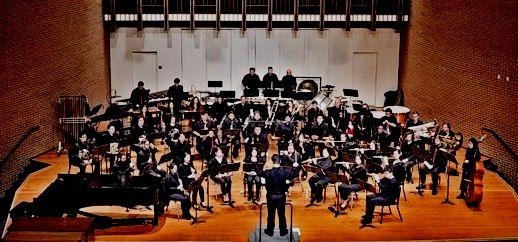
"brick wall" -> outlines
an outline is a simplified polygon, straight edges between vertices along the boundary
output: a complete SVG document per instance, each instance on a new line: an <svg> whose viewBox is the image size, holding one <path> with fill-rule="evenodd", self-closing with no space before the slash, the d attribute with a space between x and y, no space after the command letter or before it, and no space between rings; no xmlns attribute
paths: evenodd
<svg viewBox="0 0 518 242"><path fill-rule="evenodd" d="M9 187L16 176L27 163L30 158L56 146L58 141L56 101L59 95L87 95L91 105L106 104L106 95L109 89L109 46L105 41L100 1L90 0L37 1L19 0L2 1L0 15L1 22L0 41L0 77L4 91L0 98L0 160L4 157L25 130L39 123L41 129L26 141L11 160L4 164L0 179L0 198L4 195L5 189Z"/></svg>
<svg viewBox="0 0 518 242"><path fill-rule="evenodd" d="M460 131L467 137L480 136L482 127L492 128L509 144L514 151L518 151L518 15L518 1L505 1L493 0L481 1L459 0L442 1L430 0L414 0L411 4L411 14L408 28L402 36L402 46L400 62L400 86L405 92L406 106L419 111L424 119L436 117L442 122L451 122L454 130ZM514 188L518 189L518 161L513 159L490 135L481 148L483 153L491 157L508 179ZM496 75L501 75L502 79L498 80ZM508 75L509 81L504 80Z"/></svg>

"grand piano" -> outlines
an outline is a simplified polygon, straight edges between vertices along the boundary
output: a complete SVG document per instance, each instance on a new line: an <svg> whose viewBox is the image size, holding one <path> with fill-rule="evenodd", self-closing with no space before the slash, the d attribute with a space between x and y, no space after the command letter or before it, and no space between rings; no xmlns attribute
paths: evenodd
<svg viewBox="0 0 518 242"><path fill-rule="evenodd" d="M66 214L67 216L74 217L78 214L96 219L96 224L100 227L108 227L117 225L132 224L136 223L141 224L148 223L151 218L114 219L80 211L81 208L92 206L120 206L129 208L137 205L148 206L153 205L153 217L150 222L154 225L158 225L158 216L162 213L163 209L159 198L161 187L161 178L146 176L131 176L125 185L117 185L115 177L107 174L100 175L88 174L58 174L58 178L41 194L30 203L24 203L20 204L11 211L11 216L14 220L17 217L61 217Z"/></svg>

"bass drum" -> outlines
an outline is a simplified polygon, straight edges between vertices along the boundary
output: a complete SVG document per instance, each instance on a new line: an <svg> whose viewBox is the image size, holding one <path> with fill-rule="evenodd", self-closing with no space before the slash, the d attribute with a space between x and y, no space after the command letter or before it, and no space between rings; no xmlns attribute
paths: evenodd
<svg viewBox="0 0 518 242"><path fill-rule="evenodd" d="M317 94L318 90L318 86L316 82L312 80L308 79L303 81L298 85L298 86L297 90L300 91L307 90L314 94L312 95L314 96Z"/></svg>

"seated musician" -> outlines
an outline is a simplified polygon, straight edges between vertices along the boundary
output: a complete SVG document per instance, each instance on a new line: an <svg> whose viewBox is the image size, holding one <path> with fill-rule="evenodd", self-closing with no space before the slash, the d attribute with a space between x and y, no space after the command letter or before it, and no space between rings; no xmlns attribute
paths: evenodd
<svg viewBox="0 0 518 242"><path fill-rule="evenodd" d="M173 165L169 172L164 180L164 192L162 196L162 201L165 206L167 206L171 200L174 201L178 201L181 203L182 213L182 218L188 220L194 219L190 213L191 201L188 195L180 178L178 173L178 169L177 165Z"/></svg>
<svg viewBox="0 0 518 242"><path fill-rule="evenodd" d="M380 206L386 204L390 204L394 202L399 196L400 190L400 185L394 177L389 168L385 168L384 177L381 179L379 175L375 175L375 179L379 186L381 191L377 194L371 194L367 196L366 203L365 215L362 216L361 223L364 224L368 224L372 223L375 206Z"/></svg>
<svg viewBox="0 0 518 242"><path fill-rule="evenodd" d="M351 121L349 121L346 128L344 132L347 136L348 139L354 140L359 138L360 134L358 127Z"/></svg>
<svg viewBox="0 0 518 242"><path fill-rule="evenodd" d="M325 137L329 136L330 133L328 124L323 122L324 120L322 115L318 115L315 122L310 126L310 130L308 131L312 140L321 140ZM316 146L319 148L321 155L322 153L322 149L326 146L322 143L320 143Z"/></svg>
<svg viewBox="0 0 518 242"><path fill-rule="evenodd" d="M179 164L183 161L185 154L191 154L191 148L192 146L186 138L184 133L180 133L176 142L173 142L171 147L170 148L171 152L169 153L173 154L172 159L174 163Z"/></svg>
<svg viewBox="0 0 518 242"><path fill-rule="evenodd" d="M349 120L349 115L347 112L347 116L344 116L344 112L343 110L339 110L337 116L331 116L332 121L331 125L335 131L334 136L336 139L340 134L345 132L348 126Z"/></svg>
<svg viewBox="0 0 518 242"><path fill-rule="evenodd" d="M265 105L261 107L258 111L259 111L262 117L266 117L268 119L274 115L273 102L271 98L267 98L265 102Z"/></svg>
<svg viewBox="0 0 518 242"><path fill-rule="evenodd" d="M407 182L411 182L412 180L412 167L418 163L417 158L414 153L414 149L420 149L419 144L417 144L414 140L414 134L413 132L409 132L404 135L404 139L401 146L401 155L399 159L402 160L405 165L406 175L405 177Z"/></svg>
<svg viewBox="0 0 518 242"><path fill-rule="evenodd" d="M137 124L133 127L131 132L132 140L133 143L138 143L141 136L144 136L152 133L150 128L148 124L145 121L144 117L140 116L138 119Z"/></svg>
<svg viewBox="0 0 518 242"><path fill-rule="evenodd" d="M176 117L172 116L168 121L165 126L165 134L166 142L171 148L171 143L167 143L168 141L171 142L175 140L173 137L177 134L179 134L181 129L181 128L178 122L177 121Z"/></svg>
<svg viewBox="0 0 518 242"><path fill-rule="evenodd" d="M157 164L155 155L158 149L148 140L144 136L139 139L142 140L138 144L132 145L131 149L137 154L137 167L140 175L147 175L157 177L164 177L167 173L161 169Z"/></svg>
<svg viewBox="0 0 518 242"><path fill-rule="evenodd" d="M288 144L288 145L286 150L281 150L279 159L280 157L281 166L290 167L300 167L300 163L303 161L302 156L295 150L295 146L292 143Z"/></svg>
<svg viewBox="0 0 518 242"><path fill-rule="evenodd" d="M228 164L226 159L224 157L223 152L221 148L217 147L215 153L215 157L212 158L208 164L208 168L211 172L210 176L212 180L220 185L223 196L223 202L226 203L232 204L231 194L232 180L231 178L232 174L231 172L226 173L219 170L221 165Z"/></svg>
<svg viewBox="0 0 518 242"><path fill-rule="evenodd" d="M180 112L179 108L180 106L175 105L173 101L170 101L165 108L160 108L162 112L162 121L166 124L168 124L173 116L174 117L177 119L180 117Z"/></svg>
<svg viewBox="0 0 518 242"><path fill-rule="evenodd" d="M215 148L220 146L220 142L216 134L216 130L209 130L206 137L203 139L199 147L198 151L204 161L208 161L213 157L215 150L216 152Z"/></svg>
<svg viewBox="0 0 518 242"><path fill-rule="evenodd" d="M316 101L312 101L311 105L307 112L307 123L311 124L311 123L315 122L318 116L322 116L323 115L322 111L318 108L318 104Z"/></svg>
<svg viewBox="0 0 518 242"><path fill-rule="evenodd" d="M400 134L400 130L398 129L398 125L397 120L395 116L390 108L385 109L385 117L384 115L381 119L382 126L383 124L385 128L388 132L388 135L391 142L394 142L394 144L397 144Z"/></svg>
<svg viewBox="0 0 518 242"><path fill-rule="evenodd" d="M473 175L475 171L476 164L480 159L481 155L478 147L479 141L475 138L471 138L468 142L464 161L462 165L463 172L462 173L460 187L460 193L457 197L457 199L463 199L467 197L467 194L466 194L469 181L473 181Z"/></svg>
<svg viewBox="0 0 518 242"><path fill-rule="evenodd" d="M92 158L91 156L93 148L88 142L88 137L86 133L82 133L79 138L78 142L75 142L69 150L69 161L70 165L77 166L80 170L79 174L84 174L86 170L86 165L90 165L94 166L94 174L99 174L100 170L99 161Z"/></svg>
<svg viewBox="0 0 518 242"><path fill-rule="evenodd" d="M180 80L179 78L175 78L173 82L174 84L171 86L169 88L167 92L167 97L172 100L172 102L178 110L181 105L182 99L184 94L183 93L183 87L184 86L180 85Z"/></svg>
<svg viewBox="0 0 518 242"><path fill-rule="evenodd" d="M322 112L323 122L327 124L329 130L329 134L331 135L335 133L335 130L333 126L333 120L329 114L327 109L324 109Z"/></svg>
<svg viewBox="0 0 518 242"><path fill-rule="evenodd" d="M421 125L424 124L420 119L419 114L417 111L413 111L411 115L411 119L407 120L405 127L408 128Z"/></svg>
<svg viewBox="0 0 518 242"><path fill-rule="evenodd" d="M229 110L229 106L228 106L226 101L220 96L218 96L216 102L212 105L210 110L211 112L211 116L214 120L214 122L220 123L223 119L225 115Z"/></svg>
<svg viewBox="0 0 518 242"><path fill-rule="evenodd" d="M131 105L135 108L140 108L142 105L147 104L147 103L149 99L149 90L144 89L144 82L140 81L138 83L137 89L136 87L131 93L130 100Z"/></svg>
<svg viewBox="0 0 518 242"><path fill-rule="evenodd" d="M311 158L315 157L315 151L314 147L310 142L306 141L305 137L303 133L300 133L297 137L296 141L294 141L294 147L297 152L302 155L301 156L302 160L307 160ZM304 169L302 169L302 179L306 181L307 175L307 171Z"/></svg>
<svg viewBox="0 0 518 242"><path fill-rule="evenodd" d="M115 159L118 154L119 136L116 131L116 127L114 126L109 126L108 129L108 133L104 134L102 137L102 144L109 145L109 150L106 155L106 157L109 161L110 165L110 168L113 167Z"/></svg>
<svg viewBox="0 0 518 242"><path fill-rule="evenodd" d="M203 140L206 136L209 130L211 130L214 128L212 123L207 113L201 113L201 119L197 121L193 124L192 134L196 137L196 147L197 151L201 154L201 150L202 150L201 144Z"/></svg>
<svg viewBox="0 0 518 242"><path fill-rule="evenodd" d="M343 210L346 208L349 201L349 197L352 192L357 192L363 189L364 185L367 181L368 175L365 167L362 160L358 154L355 159L355 163L350 166L347 162L345 166L346 176L348 176L349 184L344 183L340 184L338 188L340 199L340 209ZM334 213L338 212L335 207L329 207L330 211Z"/></svg>
<svg viewBox="0 0 518 242"><path fill-rule="evenodd" d="M261 81L259 77L255 72L255 68L254 67L250 67L249 69L249 73L244 76L242 80L242 84L245 89L256 89L260 87L261 85Z"/></svg>
<svg viewBox="0 0 518 242"><path fill-rule="evenodd" d="M245 145L246 143L245 150L245 156L250 156L253 147L259 147L259 145L264 144L268 144L268 139L266 134L262 132L262 128L260 126L256 126L254 129L254 133L245 139Z"/></svg>
<svg viewBox="0 0 518 242"><path fill-rule="evenodd" d="M341 112L344 108L343 104L342 106L341 98L339 97L335 97L334 100L334 105L330 107L327 108L327 110L329 114L330 117L334 118L338 117L340 110Z"/></svg>
<svg viewBox="0 0 518 242"><path fill-rule="evenodd" d="M282 135L279 140L278 143L278 148L279 150L283 150L287 148L288 144L294 137L294 124L291 120L290 116L286 115L283 121L277 124L275 133L278 134Z"/></svg>
<svg viewBox="0 0 518 242"><path fill-rule="evenodd" d="M195 96L196 97L193 97L188 107L188 111L198 113L195 115L194 116L194 120L198 121L200 118L199 114L205 113L203 105L201 103L199 98Z"/></svg>
<svg viewBox="0 0 518 242"><path fill-rule="evenodd" d="M178 165L178 174L182 182L184 191L187 191L192 182L193 182L198 178L196 174L197 172L191 162L191 157L189 153L183 153L183 163ZM199 209L198 206L198 196L200 197L201 203L201 208L206 208L204 192L204 188L200 185L192 190L192 201L195 209Z"/></svg>
<svg viewBox="0 0 518 242"><path fill-rule="evenodd" d="M358 115L359 118L356 119L361 129L365 131L366 129L366 134L370 135L371 132L370 132L373 128L373 116L371 111L369 108L368 104L364 103L362 104L362 108L359 110Z"/></svg>
<svg viewBox="0 0 518 242"><path fill-rule="evenodd" d="M250 112L251 108L250 104L246 102L246 98L245 96L241 96L240 99L240 103L234 105L234 112L236 116L236 118L240 120L240 122L244 122L246 119L246 118L250 116Z"/></svg>
<svg viewBox="0 0 518 242"><path fill-rule="evenodd" d="M223 121L221 125L221 129L224 130L241 130L242 128L241 123L238 119L237 120L233 111L230 111L227 116ZM230 142L231 142L233 146L232 155L234 158L237 158L239 154L239 150L241 143L241 137L239 132L239 135L234 136L230 137Z"/></svg>
<svg viewBox="0 0 518 242"><path fill-rule="evenodd" d="M121 153L120 155L119 153L117 160L116 160L114 165L110 169L111 174L114 176L118 185L125 185L127 180L131 175L131 174L134 170L134 166L129 159L128 160L127 154Z"/></svg>
<svg viewBox="0 0 518 242"><path fill-rule="evenodd" d="M419 165L419 170L420 184L416 189L424 189L426 186L426 174L431 172L432 176L432 195L437 195L438 178L440 173L445 172L447 163L446 156L445 158L440 149L442 147L442 143L439 137L436 137L433 144L428 152L428 159Z"/></svg>
<svg viewBox="0 0 518 242"><path fill-rule="evenodd" d="M248 201L259 201L260 199L261 185L261 181L258 175L263 171L263 167L266 160L265 156L259 156L257 149L253 149L250 156L245 158L243 162L246 163L251 163L255 165L249 173L245 172L244 179L247 185L248 197ZM255 198L254 196L253 187L255 183Z"/></svg>
<svg viewBox="0 0 518 242"><path fill-rule="evenodd" d="M246 128L246 134L244 135L248 136L253 133L255 127L261 127L261 131L265 133L267 131L263 128L265 127L265 123L261 116L260 112L259 111L255 111L254 110L253 115L249 122L247 127Z"/></svg>
<svg viewBox="0 0 518 242"><path fill-rule="evenodd" d="M320 203L323 199L323 189L329 184L330 180L326 174L331 173L336 173L336 168L331 157L327 148L322 149L322 158L313 160L313 165L319 168L317 173L312 176L308 181L311 189L311 199L309 205L313 205L315 202Z"/></svg>
<svg viewBox="0 0 518 242"><path fill-rule="evenodd" d="M387 132L384 127L384 126L380 124L378 127L376 132L373 137L373 141L374 139L378 145L379 143L379 149L378 153L380 153L385 154L389 152L389 146L391 141L390 140L388 136Z"/></svg>
<svg viewBox="0 0 518 242"><path fill-rule="evenodd" d="M155 126L159 124L161 121L159 117L157 116L153 116L155 115L150 112L149 111L149 107L148 109L147 105L142 105L141 111L140 112L140 116L144 118L148 128L149 128L149 132L154 133L155 131Z"/></svg>

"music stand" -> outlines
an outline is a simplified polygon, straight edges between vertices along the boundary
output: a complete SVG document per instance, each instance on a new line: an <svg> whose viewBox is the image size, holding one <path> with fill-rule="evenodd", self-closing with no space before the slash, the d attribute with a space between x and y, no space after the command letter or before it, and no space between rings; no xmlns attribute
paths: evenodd
<svg viewBox="0 0 518 242"><path fill-rule="evenodd" d="M281 81L274 81L273 84L273 89L280 88L285 88L285 83Z"/></svg>
<svg viewBox="0 0 518 242"><path fill-rule="evenodd" d="M259 90L257 89L244 89L243 92L243 96L248 97L255 97L259 96Z"/></svg>
<svg viewBox="0 0 518 242"><path fill-rule="evenodd" d="M219 170L224 173L231 172L235 172L239 170L240 168L241 163L230 163L232 164L227 164L221 165ZM228 205L233 208L234 206L235 201L232 200L232 195L230 192L229 196L229 200Z"/></svg>
<svg viewBox="0 0 518 242"><path fill-rule="evenodd" d="M328 176L330 180L330 183L334 183L335 185L334 188L336 201L335 199L335 213L334 211L335 217L334 215L335 218L339 216L337 215L343 214L345 214L340 212L340 205L339 201L340 197L339 195L338 186L335 184L338 183L338 182L345 183L349 183L347 176L333 173L329 173Z"/></svg>
<svg viewBox="0 0 518 242"><path fill-rule="evenodd" d="M450 161L455 162L453 163L458 164L458 162L453 154L439 150L440 151L441 151L443 155L447 160L446 175L447 173L447 191L445 200L442 202L440 203L443 204L447 204L454 205L456 204L449 200L450 179Z"/></svg>
<svg viewBox="0 0 518 242"><path fill-rule="evenodd" d="M296 96L296 92L292 90L290 91L282 91L281 93L281 97L284 98L295 98Z"/></svg>
<svg viewBox="0 0 518 242"><path fill-rule="evenodd" d="M223 90L219 92L219 96L223 98L235 98L236 96L236 92L234 91L223 91Z"/></svg>
<svg viewBox="0 0 518 242"><path fill-rule="evenodd" d="M202 186L202 184L204 180L208 175L208 170L204 170L200 175L200 177L191 183L188 189L189 194L189 198L193 197L192 196L193 190ZM195 216L192 222L191 221L191 225L193 225L197 223L202 223L206 221L200 220L198 218L198 209L195 209ZM211 213L213 213L212 208L208 202L207 207L207 211ZM211 199L207 199L208 201Z"/></svg>
<svg viewBox="0 0 518 242"><path fill-rule="evenodd" d="M265 89L264 88L263 93L264 97L279 97L279 90Z"/></svg>
<svg viewBox="0 0 518 242"><path fill-rule="evenodd" d="M349 97L350 104L351 102L352 104L352 97L356 97L360 96L358 94L358 90L354 89L343 89L343 92L344 96ZM358 110L360 109L355 109L353 104L353 108L354 110Z"/></svg>
<svg viewBox="0 0 518 242"><path fill-rule="evenodd" d="M233 163L233 156L232 154L235 148L236 148L234 144L233 143L233 138L236 137L240 137L241 130L239 129L224 129L226 130L222 130L222 135L225 136L230 137L230 139L229 141L231 145L230 148L230 155L231 163Z"/></svg>

